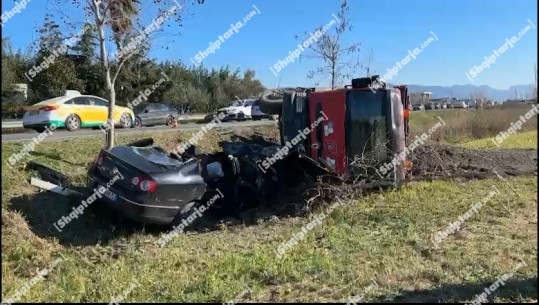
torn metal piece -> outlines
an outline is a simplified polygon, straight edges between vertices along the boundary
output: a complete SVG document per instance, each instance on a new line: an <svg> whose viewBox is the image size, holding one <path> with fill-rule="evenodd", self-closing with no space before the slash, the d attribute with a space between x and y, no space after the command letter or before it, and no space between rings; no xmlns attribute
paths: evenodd
<svg viewBox="0 0 539 305"><path fill-rule="evenodd" d="M37 170L39 177L45 181L50 182L64 188L68 187L70 185L69 180L67 176L51 168L33 161L29 161L28 164L27 169L32 170Z"/></svg>
<svg viewBox="0 0 539 305"><path fill-rule="evenodd" d="M38 178L34 177L32 177L30 182L31 184L32 185L48 191L49 191L65 196L82 196L83 194L77 191L72 190L65 187L62 187L50 182L42 180Z"/></svg>

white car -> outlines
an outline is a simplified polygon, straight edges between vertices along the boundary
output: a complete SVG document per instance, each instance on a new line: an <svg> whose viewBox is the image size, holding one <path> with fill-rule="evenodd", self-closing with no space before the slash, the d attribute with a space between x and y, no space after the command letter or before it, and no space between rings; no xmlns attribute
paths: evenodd
<svg viewBox="0 0 539 305"><path fill-rule="evenodd" d="M469 108L469 105L464 101L459 101L452 103L453 108L458 109L456 108L460 108L464 109Z"/></svg>
<svg viewBox="0 0 539 305"><path fill-rule="evenodd" d="M235 120L239 121L247 119L260 119L268 116L268 115L260 111L259 106L256 102L258 101L254 99L246 99L242 100L237 100L233 102L231 106L221 108L216 111L219 113L225 113L225 120Z"/></svg>
<svg viewBox="0 0 539 305"><path fill-rule="evenodd" d="M425 106L422 104L414 104L413 106L412 104L412 109L416 111L425 111Z"/></svg>

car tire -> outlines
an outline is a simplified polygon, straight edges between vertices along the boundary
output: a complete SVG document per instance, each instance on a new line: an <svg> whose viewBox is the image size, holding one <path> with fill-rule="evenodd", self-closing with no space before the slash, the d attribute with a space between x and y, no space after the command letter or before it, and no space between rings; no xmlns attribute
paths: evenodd
<svg viewBox="0 0 539 305"><path fill-rule="evenodd" d="M133 125L132 119L130 115L127 113L123 113L120 117L120 127L123 128L131 128Z"/></svg>
<svg viewBox="0 0 539 305"><path fill-rule="evenodd" d="M136 117L135 119L134 126L135 128L139 128L142 127L142 121L140 117Z"/></svg>
<svg viewBox="0 0 539 305"><path fill-rule="evenodd" d="M240 113L236 114L236 121L244 121L246 120L245 115L243 112L238 112Z"/></svg>
<svg viewBox="0 0 539 305"><path fill-rule="evenodd" d="M75 114L71 114L66 118L65 125L67 130L70 131L75 131L81 128L81 122L80 118L76 115Z"/></svg>
<svg viewBox="0 0 539 305"><path fill-rule="evenodd" d="M168 116L165 122L166 127L167 126L172 126L174 124L175 120L173 116Z"/></svg>
<svg viewBox="0 0 539 305"><path fill-rule="evenodd" d="M36 128L31 128L34 130L39 133L41 133L45 131L45 128L43 127L34 127Z"/></svg>

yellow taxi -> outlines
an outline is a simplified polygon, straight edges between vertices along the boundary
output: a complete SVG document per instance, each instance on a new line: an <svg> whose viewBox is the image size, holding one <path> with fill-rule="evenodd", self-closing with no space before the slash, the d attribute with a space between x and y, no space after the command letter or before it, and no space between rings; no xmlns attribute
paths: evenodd
<svg viewBox="0 0 539 305"><path fill-rule="evenodd" d="M43 101L26 108L26 111L23 117L23 127L41 132L48 126L54 125L58 128L64 128L71 132L86 127L99 127L106 126L108 115L108 101L99 97L90 95L82 95L79 91L67 90L64 96L54 98ZM134 117L133 111L128 107L115 106L113 117L115 126L126 128L133 127Z"/></svg>

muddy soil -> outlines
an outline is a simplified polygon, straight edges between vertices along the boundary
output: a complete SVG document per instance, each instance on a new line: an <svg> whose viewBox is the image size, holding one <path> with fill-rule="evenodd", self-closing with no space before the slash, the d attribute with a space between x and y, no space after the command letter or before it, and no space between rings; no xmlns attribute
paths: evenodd
<svg viewBox="0 0 539 305"><path fill-rule="evenodd" d="M461 179L484 179L499 176L506 177L524 175L537 175L537 150L529 149L470 149L453 146L439 145L425 145L415 149L412 155L413 168L409 179L413 181L460 178ZM307 165L302 167L303 171L298 167L299 159L292 159L290 163L285 165L287 171L284 176L286 187L264 206L260 206L243 212L240 218L244 220L248 219L252 222L261 215L294 216L300 216L305 215L317 208L330 202L335 198L354 197L360 197L370 192L383 190L378 188L366 188L361 182L355 183L347 183L334 178L329 181L321 182L312 175L306 174L305 169L311 168ZM234 135L234 140L239 140L245 143L256 144L263 146L275 145L277 141L270 141L267 137L255 136L249 137Z"/></svg>
<svg viewBox="0 0 539 305"><path fill-rule="evenodd" d="M537 150L529 149L495 149L481 150L441 145L425 145L416 149L412 155L413 165L412 174L410 178L412 181L459 178L464 179L484 179L498 176L506 177L524 175L537 175ZM272 205L274 209L281 210L276 214L295 215L305 214L317 207L331 202L331 198L347 196L354 197L361 196L374 191L382 191L378 189L365 189L359 184L349 184L340 182L325 184L321 192L317 182L295 176L294 181L302 181L302 185L296 185L291 189L286 190L278 204ZM313 194L320 194L316 201L308 203L308 199L313 197Z"/></svg>
<svg viewBox="0 0 539 305"><path fill-rule="evenodd" d="M460 148L462 147L436 145L434 146L424 146L416 148L412 156L413 163L412 176L412 180L447 177L458 177L472 179L485 179L496 175L496 173L504 177L524 175L537 175L537 150L529 149L487 149L483 150Z"/></svg>

